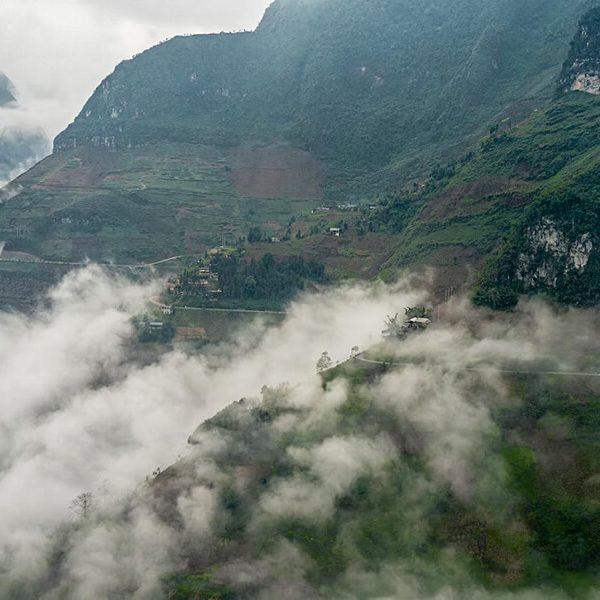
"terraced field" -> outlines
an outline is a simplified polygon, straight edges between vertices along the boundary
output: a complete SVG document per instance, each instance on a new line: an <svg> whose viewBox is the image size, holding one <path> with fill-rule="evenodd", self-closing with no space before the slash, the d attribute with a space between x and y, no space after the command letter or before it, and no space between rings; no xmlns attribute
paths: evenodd
<svg viewBox="0 0 600 600"><path fill-rule="evenodd" d="M55 154L13 183L16 196L0 207L0 239L6 240L8 251L23 251L51 260L79 260L86 257L96 260L129 263L157 260L172 255L201 253L212 246L244 237L252 225L276 228L284 226L294 214L309 211L320 202L321 174L319 164L307 154L284 147L272 147L265 150L249 148L224 151L214 147L189 144L164 144L115 152L86 148Z"/></svg>

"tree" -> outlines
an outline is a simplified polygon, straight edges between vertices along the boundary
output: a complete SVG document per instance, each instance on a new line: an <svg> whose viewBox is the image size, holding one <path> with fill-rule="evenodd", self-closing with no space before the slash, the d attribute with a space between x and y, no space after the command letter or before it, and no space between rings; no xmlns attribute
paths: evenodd
<svg viewBox="0 0 600 600"><path fill-rule="evenodd" d="M244 290L246 296L252 298L256 295L257 283L255 277L251 276L248 276L245 281Z"/></svg>
<svg viewBox="0 0 600 600"><path fill-rule="evenodd" d="M86 518L89 514L93 507L95 502L95 496L90 492L84 492L75 498L72 502L69 508L82 518Z"/></svg>
<svg viewBox="0 0 600 600"><path fill-rule="evenodd" d="M261 241L263 236L262 231L262 229L258 226L250 228L247 238L248 243L253 244L253 243L257 243Z"/></svg>
<svg viewBox="0 0 600 600"><path fill-rule="evenodd" d="M360 353L360 349L358 346L354 346L351 350L350 358L356 358Z"/></svg>
<svg viewBox="0 0 600 600"><path fill-rule="evenodd" d="M403 324L398 319L399 315L397 314L393 317L388 316L384 326L386 326L382 333L384 337L389 338L395 338L402 337L405 333L403 328Z"/></svg>
<svg viewBox="0 0 600 600"><path fill-rule="evenodd" d="M317 371L319 373L323 372L329 369L333 366L333 362L331 358L327 352L323 352L316 365Z"/></svg>

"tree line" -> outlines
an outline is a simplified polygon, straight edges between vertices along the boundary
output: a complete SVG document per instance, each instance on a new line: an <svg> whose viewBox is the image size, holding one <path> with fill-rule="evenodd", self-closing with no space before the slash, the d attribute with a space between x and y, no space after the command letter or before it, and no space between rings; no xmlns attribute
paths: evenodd
<svg viewBox="0 0 600 600"><path fill-rule="evenodd" d="M326 278L324 265L318 261L306 260L300 256L288 257L276 260L272 254L268 253L259 260L246 261L238 253L228 256L220 255L215 257L211 263L211 271L217 274L222 297L228 299L265 299L288 300L296 293L304 288L307 281L324 282Z"/></svg>

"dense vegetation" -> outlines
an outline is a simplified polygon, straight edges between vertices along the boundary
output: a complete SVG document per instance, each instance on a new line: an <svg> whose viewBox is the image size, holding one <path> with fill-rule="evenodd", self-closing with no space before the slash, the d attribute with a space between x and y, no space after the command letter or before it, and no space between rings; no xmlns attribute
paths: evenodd
<svg viewBox="0 0 600 600"><path fill-rule="evenodd" d="M236 254L229 256L220 255L214 258L211 263L211 268L217 275L223 299L249 300L258 299L272 300L281 302L288 300L305 287L306 281L317 282L324 282L326 278L324 264L313 261L306 261L301 257L290 257L277 260L270 254L266 254L258 261L253 259L248 261Z"/></svg>
<svg viewBox="0 0 600 600"><path fill-rule="evenodd" d="M513 179L519 178L527 182L529 201L527 209L513 219L513 227L483 271L475 296L476 302L498 308L511 308L517 301L519 292L542 291L562 302L580 305L596 304L600 299L600 264L598 232L600 228L600 180L598 176L598 138L600 123L600 102L594 97L579 93L571 93L556 102L545 112L520 129L515 130L488 144L477 161L467 168L463 176L495 175ZM532 242L535 232L545 223L551 223L554 230L559 231L567 246L566 250L553 252ZM569 254L584 239L588 239L592 249L585 269L579 270L568 267ZM533 286L522 278L537 274L544 274ZM527 273L518 276L525 260Z"/></svg>
<svg viewBox="0 0 600 600"><path fill-rule="evenodd" d="M417 152L428 163L464 145L507 106L516 114L527 108L517 104L525 97L530 105L549 94L586 0L566 2L475 0L411 2L404 0L301 2L297 0L277 0L268 10L257 32L176 38L120 65L99 87L73 125L56 140L58 150L88 144L118 148L165 140L233 146L244 140L261 141L285 139L333 162L336 182L346 188L357 177L374 184L373 171L381 171L391 160L404 177L411 177L418 168Z"/></svg>
<svg viewBox="0 0 600 600"><path fill-rule="evenodd" d="M435 485L419 443L411 442L413 433L375 401L363 386L374 375L344 366L324 374L328 385L341 379L352 386L346 402L336 412L333 425L328 423L279 436L272 431L273 424L287 417L302 421L302 410L286 404L287 388L263 389L263 403L243 401L223 411L199 429L234 441L223 454L224 466L240 465L257 479L243 489L224 483L219 495L220 513L215 524L219 548L248 554L241 562L255 560L277 550L282 539L294 545L308 558L306 578L309 584L327 597L382 597L410 597L399 580L386 581L384 565L393 565L405 577L413 577L433 597L439 588L450 586L460 590L463 598L475 597L470 579L492 592L509 587L514 593L540 586L549 593L553 587L562 589L571 598L586 598L597 577L600 566L600 512L594 499L597 491L595 448L598 442L597 424L600 417L600 398L589 392L579 392L576 399L548 380L532 377L512 377L508 384L523 404L495 411L495 433L490 433L471 473L476 490L467 498L458 496L450 485ZM292 460L291 448L309 446L332 434L348 436L385 434L392 437L402 450L401 457L393 456L379 469L361 476L336 499L332 515L322 521L318 515L270 517L253 526L265 496L283 481L299 481L308 474ZM232 598L255 597L257 589L238 583L236 592L212 581L220 566L216 563L207 570L165 582L173 597L186 597L183 590L198 590L198 598ZM349 587L344 575L351 564L379 576L377 586L364 592ZM487 476L500 469L504 489L494 488ZM286 581L294 576L286 570Z"/></svg>

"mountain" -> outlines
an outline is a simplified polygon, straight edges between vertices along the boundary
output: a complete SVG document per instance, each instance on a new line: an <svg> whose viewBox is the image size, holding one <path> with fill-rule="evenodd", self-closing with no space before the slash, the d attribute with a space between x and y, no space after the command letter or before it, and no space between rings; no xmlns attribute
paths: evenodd
<svg viewBox="0 0 600 600"><path fill-rule="evenodd" d="M396 235L398 242L383 271L390 274L419 264L437 267L438 290L450 293L463 281L476 281L475 302L497 308L513 308L521 294L542 293L560 302L577 305L592 305L600 302L600 190L598 176L600 168L600 103L594 82L600 72L600 10L594 9L583 17L556 85L553 99L520 123L507 118L494 123L477 148L455 161L437 165L419 186L410 186L385 199L379 212L370 216L369 228Z"/></svg>
<svg viewBox="0 0 600 600"><path fill-rule="evenodd" d="M0 207L0 239L7 241L5 248L55 262L77 262L86 258L131 265L204 252L219 244L242 245L251 257L299 255L324 262L330 277L392 278L404 269L436 267L435 290L441 297L479 282L475 301L497 307L512 307L521 293L544 292L565 303L597 303L595 210L592 192L597 130L597 98L576 82L594 78L597 10L588 11L590 2L490 0L437 1L381 0L369 2L330 0L278 0L272 4L255 32L177 37L120 64L100 85L73 123L55 139L53 154L15 182L16 195ZM261 232L258 243L247 243L250 230ZM339 239L325 235L332 227L344 231ZM572 212L582 217L566 230Z"/></svg>
<svg viewBox="0 0 600 600"><path fill-rule="evenodd" d="M0 110L4 109L9 112L8 119L4 119L0 131L0 187L30 168L49 152L49 142L46 135L40 130L33 130L19 126L10 126L11 116L20 108L17 101L15 87L6 75L0 72ZM3 196L0 192L0 203Z"/></svg>
<svg viewBox="0 0 600 600"><path fill-rule="evenodd" d="M4 73L0 72L0 107L5 107L11 104L16 102L14 88L11 81Z"/></svg>
<svg viewBox="0 0 600 600"><path fill-rule="evenodd" d="M323 203L357 201L422 177L440 157L454 156L473 146L488 126L506 114L518 119L550 98L577 21L588 1L458 0L451 4L441 1L377 0L373 2L330 0L278 0L268 9L256 32L178 37L119 65L95 92L73 124L55 140L55 154L18 181L23 191L0 211L0 235L13 248L56 260L87 256L124 262L157 259L170 255L199 252L217 243L246 236L251 225L265 225L277 236L291 218ZM14 236L15 224L26 234Z"/></svg>
<svg viewBox="0 0 600 600"><path fill-rule="evenodd" d="M251 33L176 38L122 64L101 84L73 124L55 140L58 151L84 145L115 149L168 140L229 146L245 141L286 141L335 163L343 176L342 187L347 190L349 181L362 181L372 169L380 170L391 163L402 178L412 173L416 152L431 158L463 146L497 115L525 113L552 91L553 81L563 60L577 19L589 2L490 0L428 1L382 0L366 3L356 0L278 0L267 11L257 30Z"/></svg>
<svg viewBox="0 0 600 600"><path fill-rule="evenodd" d="M584 91L595 94L600 94L600 7L588 12L580 23L577 34L571 46L571 50L560 77L560 91Z"/></svg>

